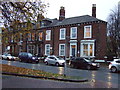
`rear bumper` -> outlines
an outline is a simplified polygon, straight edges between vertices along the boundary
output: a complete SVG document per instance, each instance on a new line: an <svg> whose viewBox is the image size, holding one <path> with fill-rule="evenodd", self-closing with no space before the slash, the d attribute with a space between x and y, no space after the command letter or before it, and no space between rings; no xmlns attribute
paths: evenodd
<svg viewBox="0 0 120 90"><path fill-rule="evenodd" d="M91 69L97 69L101 67L98 66L91 66Z"/></svg>

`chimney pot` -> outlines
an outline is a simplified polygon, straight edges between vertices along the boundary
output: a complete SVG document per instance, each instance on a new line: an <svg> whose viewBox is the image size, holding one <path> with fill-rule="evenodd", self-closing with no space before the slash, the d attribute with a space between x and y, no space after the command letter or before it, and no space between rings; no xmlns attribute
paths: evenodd
<svg viewBox="0 0 120 90"><path fill-rule="evenodd" d="M92 16L96 18L96 4L92 4Z"/></svg>
<svg viewBox="0 0 120 90"><path fill-rule="evenodd" d="M65 19L65 9L62 5L60 8L59 17L60 22L61 21Z"/></svg>

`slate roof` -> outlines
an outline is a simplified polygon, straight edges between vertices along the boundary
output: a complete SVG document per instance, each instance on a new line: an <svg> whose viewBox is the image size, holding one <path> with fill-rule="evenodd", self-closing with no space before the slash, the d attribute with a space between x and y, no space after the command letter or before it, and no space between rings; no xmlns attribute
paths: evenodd
<svg viewBox="0 0 120 90"><path fill-rule="evenodd" d="M99 21L105 22L105 21L98 19L89 15L84 15L82 16L73 17L69 18L65 18L64 20L60 21L56 19L51 19L52 23L49 25L45 27L51 27L64 25L77 24L88 22Z"/></svg>

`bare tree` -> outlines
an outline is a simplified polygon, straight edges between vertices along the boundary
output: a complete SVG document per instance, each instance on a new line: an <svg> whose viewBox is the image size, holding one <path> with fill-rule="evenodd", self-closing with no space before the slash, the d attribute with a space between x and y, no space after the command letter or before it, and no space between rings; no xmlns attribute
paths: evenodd
<svg viewBox="0 0 120 90"><path fill-rule="evenodd" d="M17 35L18 36L17 34L22 33L24 33L24 31L30 30L34 27L32 27L33 25L31 24L35 23L35 25L38 21L38 17L42 14L43 15L46 10L46 7L49 5L47 5L40 0L37 0L37 2L30 2L26 1L22 2L8 2L4 1L0 2L0 9L2 12L4 23L5 28L3 30L4 34L3 39L5 39L9 38L10 37L6 37L11 34L12 36L13 34L14 38L20 38L15 36ZM26 25L24 28L23 25ZM2 40L4 41L6 40Z"/></svg>
<svg viewBox="0 0 120 90"><path fill-rule="evenodd" d="M115 10L111 10L111 12L108 18L108 40L107 38L108 45L107 49L108 47L108 54L110 55L111 52L112 54L112 55L120 58L120 9L119 11L120 7L120 3L119 3Z"/></svg>
<svg viewBox="0 0 120 90"><path fill-rule="evenodd" d="M3 28L2 29L3 33L2 31L2 38L3 52L7 52L9 53L10 50L7 50L7 46L15 47L15 45L18 45L20 49L21 46L22 48L22 44L23 42L26 43L26 51L27 49L27 43L29 35L28 34L34 33L31 31L36 31L36 29L40 28L40 23L39 23L44 17L44 15L46 11L46 9L49 5L44 3L44 2L41 1L43 0L34 0L34 3L33 0L20 0L18 1L22 1L24 2L20 2L16 1L16 2L13 0L13 2L7 1L0 1L0 12L2 12L3 19L4 23L3 21L5 27ZM12 52L10 52L13 55L17 54L12 49L11 47ZM36 35L34 34L33 36L35 37ZM30 2L31 1L33 2Z"/></svg>

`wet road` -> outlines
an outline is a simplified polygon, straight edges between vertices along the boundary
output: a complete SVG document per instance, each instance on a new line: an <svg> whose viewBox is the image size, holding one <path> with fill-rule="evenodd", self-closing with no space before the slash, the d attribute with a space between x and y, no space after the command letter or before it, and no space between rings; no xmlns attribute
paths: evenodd
<svg viewBox="0 0 120 90"><path fill-rule="evenodd" d="M2 88L112 88L110 87L106 87L108 86L101 81L95 82L97 83L91 82L78 83L70 82L66 82L58 81L50 80L36 79L31 78L19 77L13 76L3 75L2 78L3 78L2 82L3 80ZM114 88L116 87L111 87Z"/></svg>
<svg viewBox="0 0 120 90"><path fill-rule="evenodd" d="M104 87L105 84L106 88L112 88L110 87L114 88L118 88L119 87L118 85L120 84L118 84L120 80L119 80L118 76L119 78L120 73L109 73L111 72L107 69L109 68L103 67L102 67L98 70L87 70L77 69L67 68L66 71L66 75L71 76L79 76L84 78L88 78L91 83L92 81L92 84L93 86L101 84ZM64 74L64 67L48 66L42 63L37 64L25 63L16 61L12 61L2 60L2 62L1 63L15 66L29 68L31 69L42 70L49 72L55 73Z"/></svg>

